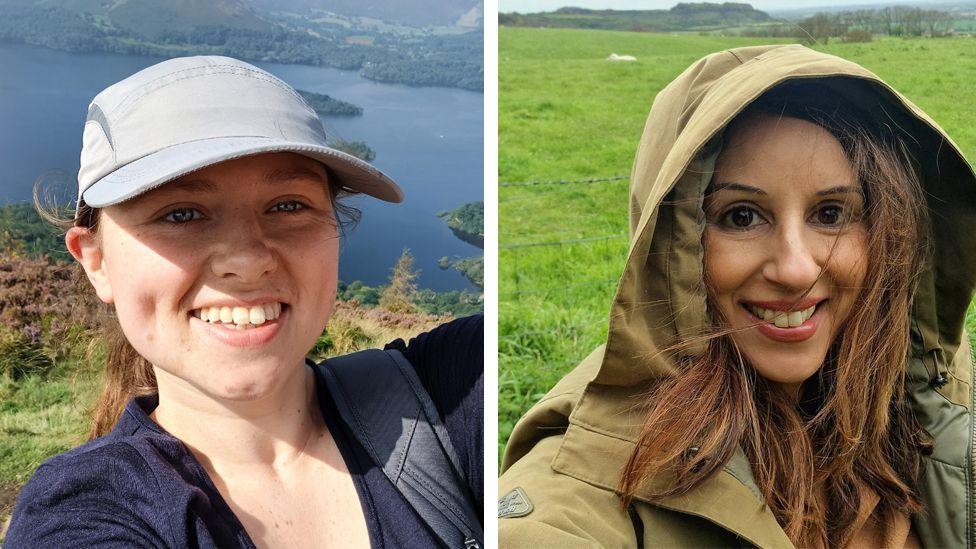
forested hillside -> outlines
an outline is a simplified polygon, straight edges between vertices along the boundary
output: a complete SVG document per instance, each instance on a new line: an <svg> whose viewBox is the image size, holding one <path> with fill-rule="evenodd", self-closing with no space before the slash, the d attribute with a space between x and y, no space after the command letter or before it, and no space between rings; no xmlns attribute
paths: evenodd
<svg viewBox="0 0 976 549"><path fill-rule="evenodd" d="M768 22L772 18L764 12L754 9L751 5L740 3L680 3L668 10L600 10L566 7L553 12L526 14L510 13L499 15L499 26L548 27L661 32L678 31L698 31Z"/></svg>
<svg viewBox="0 0 976 549"><path fill-rule="evenodd" d="M365 77L374 80L420 86L444 86L480 91L482 87L482 33L478 30L434 33L424 29L357 27L349 20L281 12L257 13L240 1L224 0L213 3L196 0L168 0L162 3L143 0L123 0L106 9L99 3L86 0L61 4L26 0L0 0L0 41L32 44L72 52L109 52L127 54L173 56L196 54L228 55L246 60L319 65L358 71Z"/></svg>

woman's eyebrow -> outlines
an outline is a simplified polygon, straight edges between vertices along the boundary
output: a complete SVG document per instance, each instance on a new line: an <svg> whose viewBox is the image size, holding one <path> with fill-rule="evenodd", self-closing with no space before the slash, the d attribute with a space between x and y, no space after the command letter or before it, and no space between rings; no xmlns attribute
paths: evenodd
<svg viewBox="0 0 976 549"><path fill-rule="evenodd" d="M765 196L767 193L760 188L739 183L717 183L711 185L706 194L710 194L722 190L737 190ZM841 185L818 191L814 194L821 196L850 193L863 195L861 188L857 186Z"/></svg>
<svg viewBox="0 0 976 549"><path fill-rule="evenodd" d="M850 193L861 195L863 196L863 192L861 188L857 186L838 186L816 192L815 194L819 196Z"/></svg>
<svg viewBox="0 0 976 549"><path fill-rule="evenodd" d="M321 174L306 168L282 168L278 169L272 169L265 173L264 183L272 184L288 180L303 179L313 179L322 183L327 183Z"/></svg>
<svg viewBox="0 0 976 549"><path fill-rule="evenodd" d="M752 186L739 183L715 183L710 185L710 189L706 191L706 195L723 190L735 190L742 191L765 196L767 193L763 190L757 187Z"/></svg>

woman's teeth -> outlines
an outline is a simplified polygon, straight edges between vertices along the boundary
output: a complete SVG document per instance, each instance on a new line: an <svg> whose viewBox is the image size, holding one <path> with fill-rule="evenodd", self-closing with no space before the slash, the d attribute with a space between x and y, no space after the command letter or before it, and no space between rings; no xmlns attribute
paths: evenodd
<svg viewBox="0 0 976 549"><path fill-rule="evenodd" d="M805 310L792 312L772 310L746 304L753 314L767 322L771 322L776 326L780 328L791 328L800 326L813 315L817 306L812 306Z"/></svg>
<svg viewBox="0 0 976 549"><path fill-rule="evenodd" d="M274 302L250 307L206 307L193 311L193 315L206 322L215 323L231 324L238 329L244 329L261 325L267 321L276 319L280 316L282 308L281 303Z"/></svg>

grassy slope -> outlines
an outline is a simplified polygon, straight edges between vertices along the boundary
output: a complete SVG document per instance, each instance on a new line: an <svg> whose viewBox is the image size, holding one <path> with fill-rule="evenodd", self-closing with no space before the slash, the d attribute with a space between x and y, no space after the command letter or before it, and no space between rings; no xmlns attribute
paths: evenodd
<svg viewBox="0 0 976 549"><path fill-rule="evenodd" d="M638 140L655 94L690 64L705 54L733 47L775 42L770 39L547 29L502 28L499 37L499 181L510 182L628 175ZM543 242L623 234L627 232L627 181L582 185L549 185L501 188L499 194L500 289L499 352L499 450L503 447L517 418L577 362L606 338L607 313L628 246L623 238L550 247L505 248L516 243ZM967 118L971 84L976 78L976 59L966 54L976 45L972 39L893 39L864 44L831 44L820 49L862 63L916 102L950 133L970 159L976 158L976 132ZM604 60L611 53L636 55L636 63L611 63ZM946 60L937 66L932 60Z"/></svg>

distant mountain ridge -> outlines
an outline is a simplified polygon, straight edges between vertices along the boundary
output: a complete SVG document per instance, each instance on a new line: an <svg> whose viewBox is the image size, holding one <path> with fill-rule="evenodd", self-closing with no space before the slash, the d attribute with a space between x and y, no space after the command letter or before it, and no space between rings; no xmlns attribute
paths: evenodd
<svg viewBox="0 0 976 549"><path fill-rule="evenodd" d="M481 24L484 2L477 0L205 0L0 0L0 5L39 8L59 8L78 13L90 13L106 25L133 32L149 38L155 38L167 31L215 26L262 31L268 31L275 27L269 12L290 13L311 17L320 17L326 12L346 17L364 17L412 27L439 26L455 26L473 28Z"/></svg>
<svg viewBox="0 0 976 549"><path fill-rule="evenodd" d="M94 16L101 24L135 33L152 39L169 30L190 28L202 26L222 26L230 28L269 31L274 25L260 17L252 7L240 0L169 0L162 2L155 0L0 0L0 5L5 5L41 8L60 8L79 13L88 13Z"/></svg>
<svg viewBox="0 0 976 549"><path fill-rule="evenodd" d="M539 27L558 27L592 29L665 32L674 31L703 31L726 27L764 23L772 20L769 14L755 9L748 3L704 3L680 3L667 10L602 10L568 7L551 12L524 14L513 13L499 14L499 25Z"/></svg>
<svg viewBox="0 0 976 549"><path fill-rule="evenodd" d="M174 57L184 55L226 55L244 60L304 64L358 71L365 79L419 86L445 86L477 91L483 90L483 26L476 0L438 0L466 9L458 17L461 24L453 27L423 28L314 11L307 14L283 11L265 11L254 3L268 0L17 0L0 0L0 42L33 44L70 52L97 52ZM310 3L317 0L279 0L283 3ZM404 0L408 4L433 0Z"/></svg>
<svg viewBox="0 0 976 549"><path fill-rule="evenodd" d="M412 26L470 26L470 12L475 9L483 13L483 2L476 0L246 0L253 6L261 10L298 13L304 15L311 15L316 11L333 13L349 17L367 17Z"/></svg>

